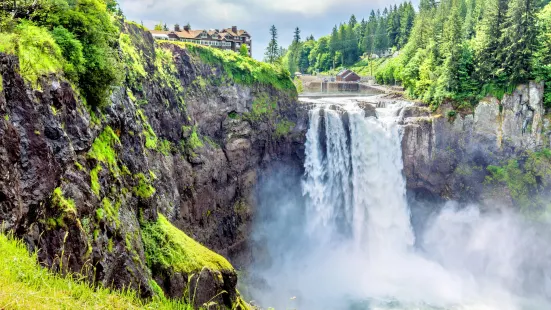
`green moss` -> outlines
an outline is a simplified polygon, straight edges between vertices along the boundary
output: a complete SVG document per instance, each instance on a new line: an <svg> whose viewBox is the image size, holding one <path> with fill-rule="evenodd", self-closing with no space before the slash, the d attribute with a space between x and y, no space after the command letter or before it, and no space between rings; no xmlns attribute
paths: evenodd
<svg viewBox="0 0 551 310"><path fill-rule="evenodd" d="M143 173L140 173L134 176L137 181L138 181L138 185L137 186L133 188L133 193L137 196L141 198L146 199L151 197L155 194L156 190L155 189L151 184L151 183L150 179L146 177Z"/></svg>
<svg viewBox="0 0 551 310"><path fill-rule="evenodd" d="M161 140L161 141L159 144L158 151L164 155L166 156L170 155L171 151L172 151L173 147L171 142L167 140Z"/></svg>
<svg viewBox="0 0 551 310"><path fill-rule="evenodd" d="M229 113L228 116L231 119L237 119L239 118L239 114L237 112L233 111Z"/></svg>
<svg viewBox="0 0 551 310"><path fill-rule="evenodd" d="M91 189L93 193L97 196L101 195L100 194L101 187L99 182L99 178L98 175L101 170L102 172L102 166L98 164L95 168L90 171L91 185Z"/></svg>
<svg viewBox="0 0 551 310"><path fill-rule="evenodd" d="M177 77L178 76L178 72L173 60L173 55L171 51L165 48L155 48L155 61L154 63L156 68L154 78L158 81L181 93L185 92L180 81ZM181 100L182 105L184 100Z"/></svg>
<svg viewBox="0 0 551 310"><path fill-rule="evenodd" d="M512 159L502 166L488 166L488 170L489 174L486 178L486 184L501 184L507 187L511 196L517 205L520 207L524 214L533 217L538 217L545 214L551 206L546 199L543 199L541 194L545 193L551 185L551 150L545 149L539 152L528 152L518 159Z"/></svg>
<svg viewBox="0 0 551 310"><path fill-rule="evenodd" d="M104 218L108 221L114 224L117 228L120 226L119 213L119 205L117 204L113 207L111 200L106 197L102 199L102 208L104 211Z"/></svg>
<svg viewBox="0 0 551 310"><path fill-rule="evenodd" d="M142 110L137 110L137 114L140 118L142 122L142 125L144 129L143 132L142 132L145 138L145 147L152 150L157 150L158 144L158 140L157 136L148 121L147 116L146 117Z"/></svg>
<svg viewBox="0 0 551 310"><path fill-rule="evenodd" d="M10 119L8 114L5 114L4 117L5 120L8 121L10 120L8 119Z"/></svg>
<svg viewBox="0 0 551 310"><path fill-rule="evenodd" d="M253 122L257 122L266 121L274 117L277 106L277 102L271 98L268 94L264 93L256 95L255 99L253 100L251 112L244 114L245 119Z"/></svg>
<svg viewBox="0 0 551 310"><path fill-rule="evenodd" d="M283 120L279 122L278 121L275 132L276 137L282 137L288 135L290 132L296 125L295 123L287 120Z"/></svg>
<svg viewBox="0 0 551 310"><path fill-rule="evenodd" d="M165 297L164 293L162 289L157 283L155 280L150 280L149 283L155 295L161 297L161 298L165 298Z"/></svg>
<svg viewBox="0 0 551 310"><path fill-rule="evenodd" d="M95 139L91 149L88 154L89 157L107 165L113 174L118 175L120 169L119 168L117 162L117 154L114 148L121 145L119 137L114 132L111 127L107 126L101 134Z"/></svg>
<svg viewBox="0 0 551 310"><path fill-rule="evenodd" d="M188 141L188 144L191 149L193 149L193 150L204 146L204 144L202 140L199 137L197 133L196 127L193 127L193 130Z"/></svg>
<svg viewBox="0 0 551 310"><path fill-rule="evenodd" d="M108 241L108 246L107 248L109 253L112 253L113 251L113 240L110 238Z"/></svg>
<svg viewBox="0 0 551 310"><path fill-rule="evenodd" d="M84 168L79 162L75 161L74 163L76 168L80 171L83 171L84 169Z"/></svg>
<svg viewBox="0 0 551 310"><path fill-rule="evenodd" d="M160 267L178 272L184 272L188 273L199 272L205 267L214 270L233 270L232 266L226 259L203 246L172 225L161 213L156 223L148 223L142 230L142 239L143 239L147 265L151 267L155 266Z"/></svg>
<svg viewBox="0 0 551 310"><path fill-rule="evenodd" d="M245 85L262 84L272 86L277 89L293 91L293 94L296 95L296 89L291 79L290 73L285 69L281 67L257 61L249 57L241 56L237 53L230 51L226 51L202 46L190 43L167 41L167 43L176 45L186 49L197 55L202 61L208 64L220 67L223 69L228 79L240 84Z"/></svg>
<svg viewBox="0 0 551 310"><path fill-rule="evenodd" d="M121 33L119 39L119 44L122 51L122 60L126 68L126 76L127 82L132 88L137 89L141 88L140 81L144 79L147 75L143 65L144 61L142 56L137 50L132 42L130 36L124 33ZM135 96L133 101L136 102Z"/></svg>
<svg viewBox="0 0 551 310"><path fill-rule="evenodd" d="M54 191L52 195L52 205L55 206L61 211L66 214L69 213L76 215L77 211L74 200L70 199L64 197L62 191L60 187L59 187L54 190Z"/></svg>
<svg viewBox="0 0 551 310"><path fill-rule="evenodd" d="M3 90L3 78L1 74L0 75L0 92L4 91Z"/></svg>

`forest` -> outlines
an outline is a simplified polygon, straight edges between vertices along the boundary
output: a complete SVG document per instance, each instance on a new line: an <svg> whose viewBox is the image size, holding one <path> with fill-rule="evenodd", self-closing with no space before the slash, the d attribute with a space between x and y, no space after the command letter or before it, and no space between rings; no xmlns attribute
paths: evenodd
<svg viewBox="0 0 551 310"><path fill-rule="evenodd" d="M334 28L331 35L315 40L300 41L296 36L284 57L284 62L291 72L316 73L344 67L374 66L373 74L379 84L403 85L409 98L422 100L436 108L441 102L450 101L467 108L484 96L491 95L501 98L505 93L509 93L519 84L529 80L546 81L545 105L551 108L551 17L551 6L548 0L444 0L440 1L422 0L416 11L410 3L404 3L399 6L384 10L382 14L372 12L368 20L357 23L354 15L349 22Z"/></svg>

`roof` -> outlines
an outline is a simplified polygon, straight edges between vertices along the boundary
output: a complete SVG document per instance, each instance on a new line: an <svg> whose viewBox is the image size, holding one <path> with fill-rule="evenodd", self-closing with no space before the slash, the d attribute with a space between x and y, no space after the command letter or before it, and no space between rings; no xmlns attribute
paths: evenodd
<svg viewBox="0 0 551 310"><path fill-rule="evenodd" d="M358 78L360 78L359 75L358 75L354 72L353 71L349 71L346 75L343 76L343 79L346 79L350 77L355 76Z"/></svg>
<svg viewBox="0 0 551 310"><path fill-rule="evenodd" d="M176 36L183 39L199 39L199 36L203 33L207 33L209 37L215 36L219 36L219 37L212 39L222 41L228 39L233 39L234 36L244 36L251 37L245 30L238 30L237 34L233 32L231 28L223 29L221 32L215 29L207 30L189 30L181 29L183 30L178 32L172 31L165 31L151 30L150 32L153 36L158 37L163 37L171 35Z"/></svg>
<svg viewBox="0 0 551 310"><path fill-rule="evenodd" d="M343 77L347 75L351 72L353 72L347 69L345 69L343 70L339 73L336 75L339 77Z"/></svg>
<svg viewBox="0 0 551 310"><path fill-rule="evenodd" d="M181 38L193 39L198 37L201 33L206 32L205 30L182 30L184 31L176 32L176 35Z"/></svg>

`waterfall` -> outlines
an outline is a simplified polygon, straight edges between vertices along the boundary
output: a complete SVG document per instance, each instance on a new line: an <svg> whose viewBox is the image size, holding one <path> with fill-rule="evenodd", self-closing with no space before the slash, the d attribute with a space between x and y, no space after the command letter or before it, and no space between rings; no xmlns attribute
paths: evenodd
<svg viewBox="0 0 551 310"><path fill-rule="evenodd" d="M396 109L380 114L379 118L364 116L365 112L355 104L341 105L338 111L327 107L318 107L310 112L310 129L307 135L306 149L305 180L303 184L304 193L308 198L308 228L317 234L322 231L325 236L328 231L341 233L352 239L356 247L363 249L374 255L392 255L396 251L405 251L413 245L414 239L405 194L405 182L402 173L403 165L401 155L401 134L397 124Z"/></svg>
<svg viewBox="0 0 551 310"><path fill-rule="evenodd" d="M438 310L528 310L551 309L551 262L551 250L547 250L551 229L535 228L514 213L484 214L477 205L460 205L452 202L433 207L430 213L423 216L423 225L412 226L412 216L419 220L420 206L416 203L410 206L407 199L401 145L403 127L399 123L399 113L409 102L377 105L376 116L368 116L353 98L325 99L309 101L317 106L309 112L309 129L306 136L304 174L286 175L284 170L269 177L263 183L254 237L260 251L253 256L259 260L250 271L265 281L251 288L252 294L262 305L276 309L325 310L425 309Z"/></svg>

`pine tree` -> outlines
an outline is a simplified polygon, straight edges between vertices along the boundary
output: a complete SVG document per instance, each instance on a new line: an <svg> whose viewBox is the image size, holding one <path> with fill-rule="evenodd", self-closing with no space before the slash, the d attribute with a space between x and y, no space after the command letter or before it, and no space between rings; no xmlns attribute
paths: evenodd
<svg viewBox="0 0 551 310"><path fill-rule="evenodd" d="M484 15L476 34L475 56L476 72L477 79L482 83L486 84L493 81L497 76L501 67L501 56L503 55L499 50L504 48L501 44L502 32L502 28L505 23L508 0L487 0L484 9Z"/></svg>
<svg viewBox="0 0 551 310"><path fill-rule="evenodd" d="M400 48L406 45L409 39L410 34L413 27L415 16L415 11L413 6L411 2L409 2L403 6L403 10L400 17L400 31L398 41L398 47Z"/></svg>
<svg viewBox="0 0 551 310"><path fill-rule="evenodd" d="M507 13L505 27L501 37L501 49L499 59L503 60L501 70L508 78L510 84L523 82L530 77L531 67L531 62L536 45L536 37L537 33L536 22L536 18L537 0L511 0L509 6Z"/></svg>
<svg viewBox="0 0 551 310"><path fill-rule="evenodd" d="M443 33L442 42L441 54L444 58L441 75L439 81L441 89L445 90L444 93L448 93L454 94L459 92L459 79L458 75L459 71L459 67L462 55L462 40L463 36L462 27L462 19L460 13L460 8L459 4L460 0L452 0L450 4L451 11L444 25L444 29Z"/></svg>
<svg viewBox="0 0 551 310"><path fill-rule="evenodd" d="M348 22L349 27L354 28L357 24L357 20L355 16L356 15L351 15L350 19L349 20L349 24Z"/></svg>
<svg viewBox="0 0 551 310"><path fill-rule="evenodd" d="M163 27L163 31L169 31L169 29L166 23L165 23Z"/></svg>
<svg viewBox="0 0 551 310"><path fill-rule="evenodd" d="M297 27L296 27L294 32L294 36L293 43L297 43L296 44L300 43L301 39L300 33L301 33L300 29Z"/></svg>
<svg viewBox="0 0 551 310"><path fill-rule="evenodd" d="M280 53L280 49L278 45L277 38L278 38L277 31L275 25L272 25L269 32L270 32L270 40L267 48L265 54L265 61L272 64L276 62L276 61L279 57Z"/></svg>

